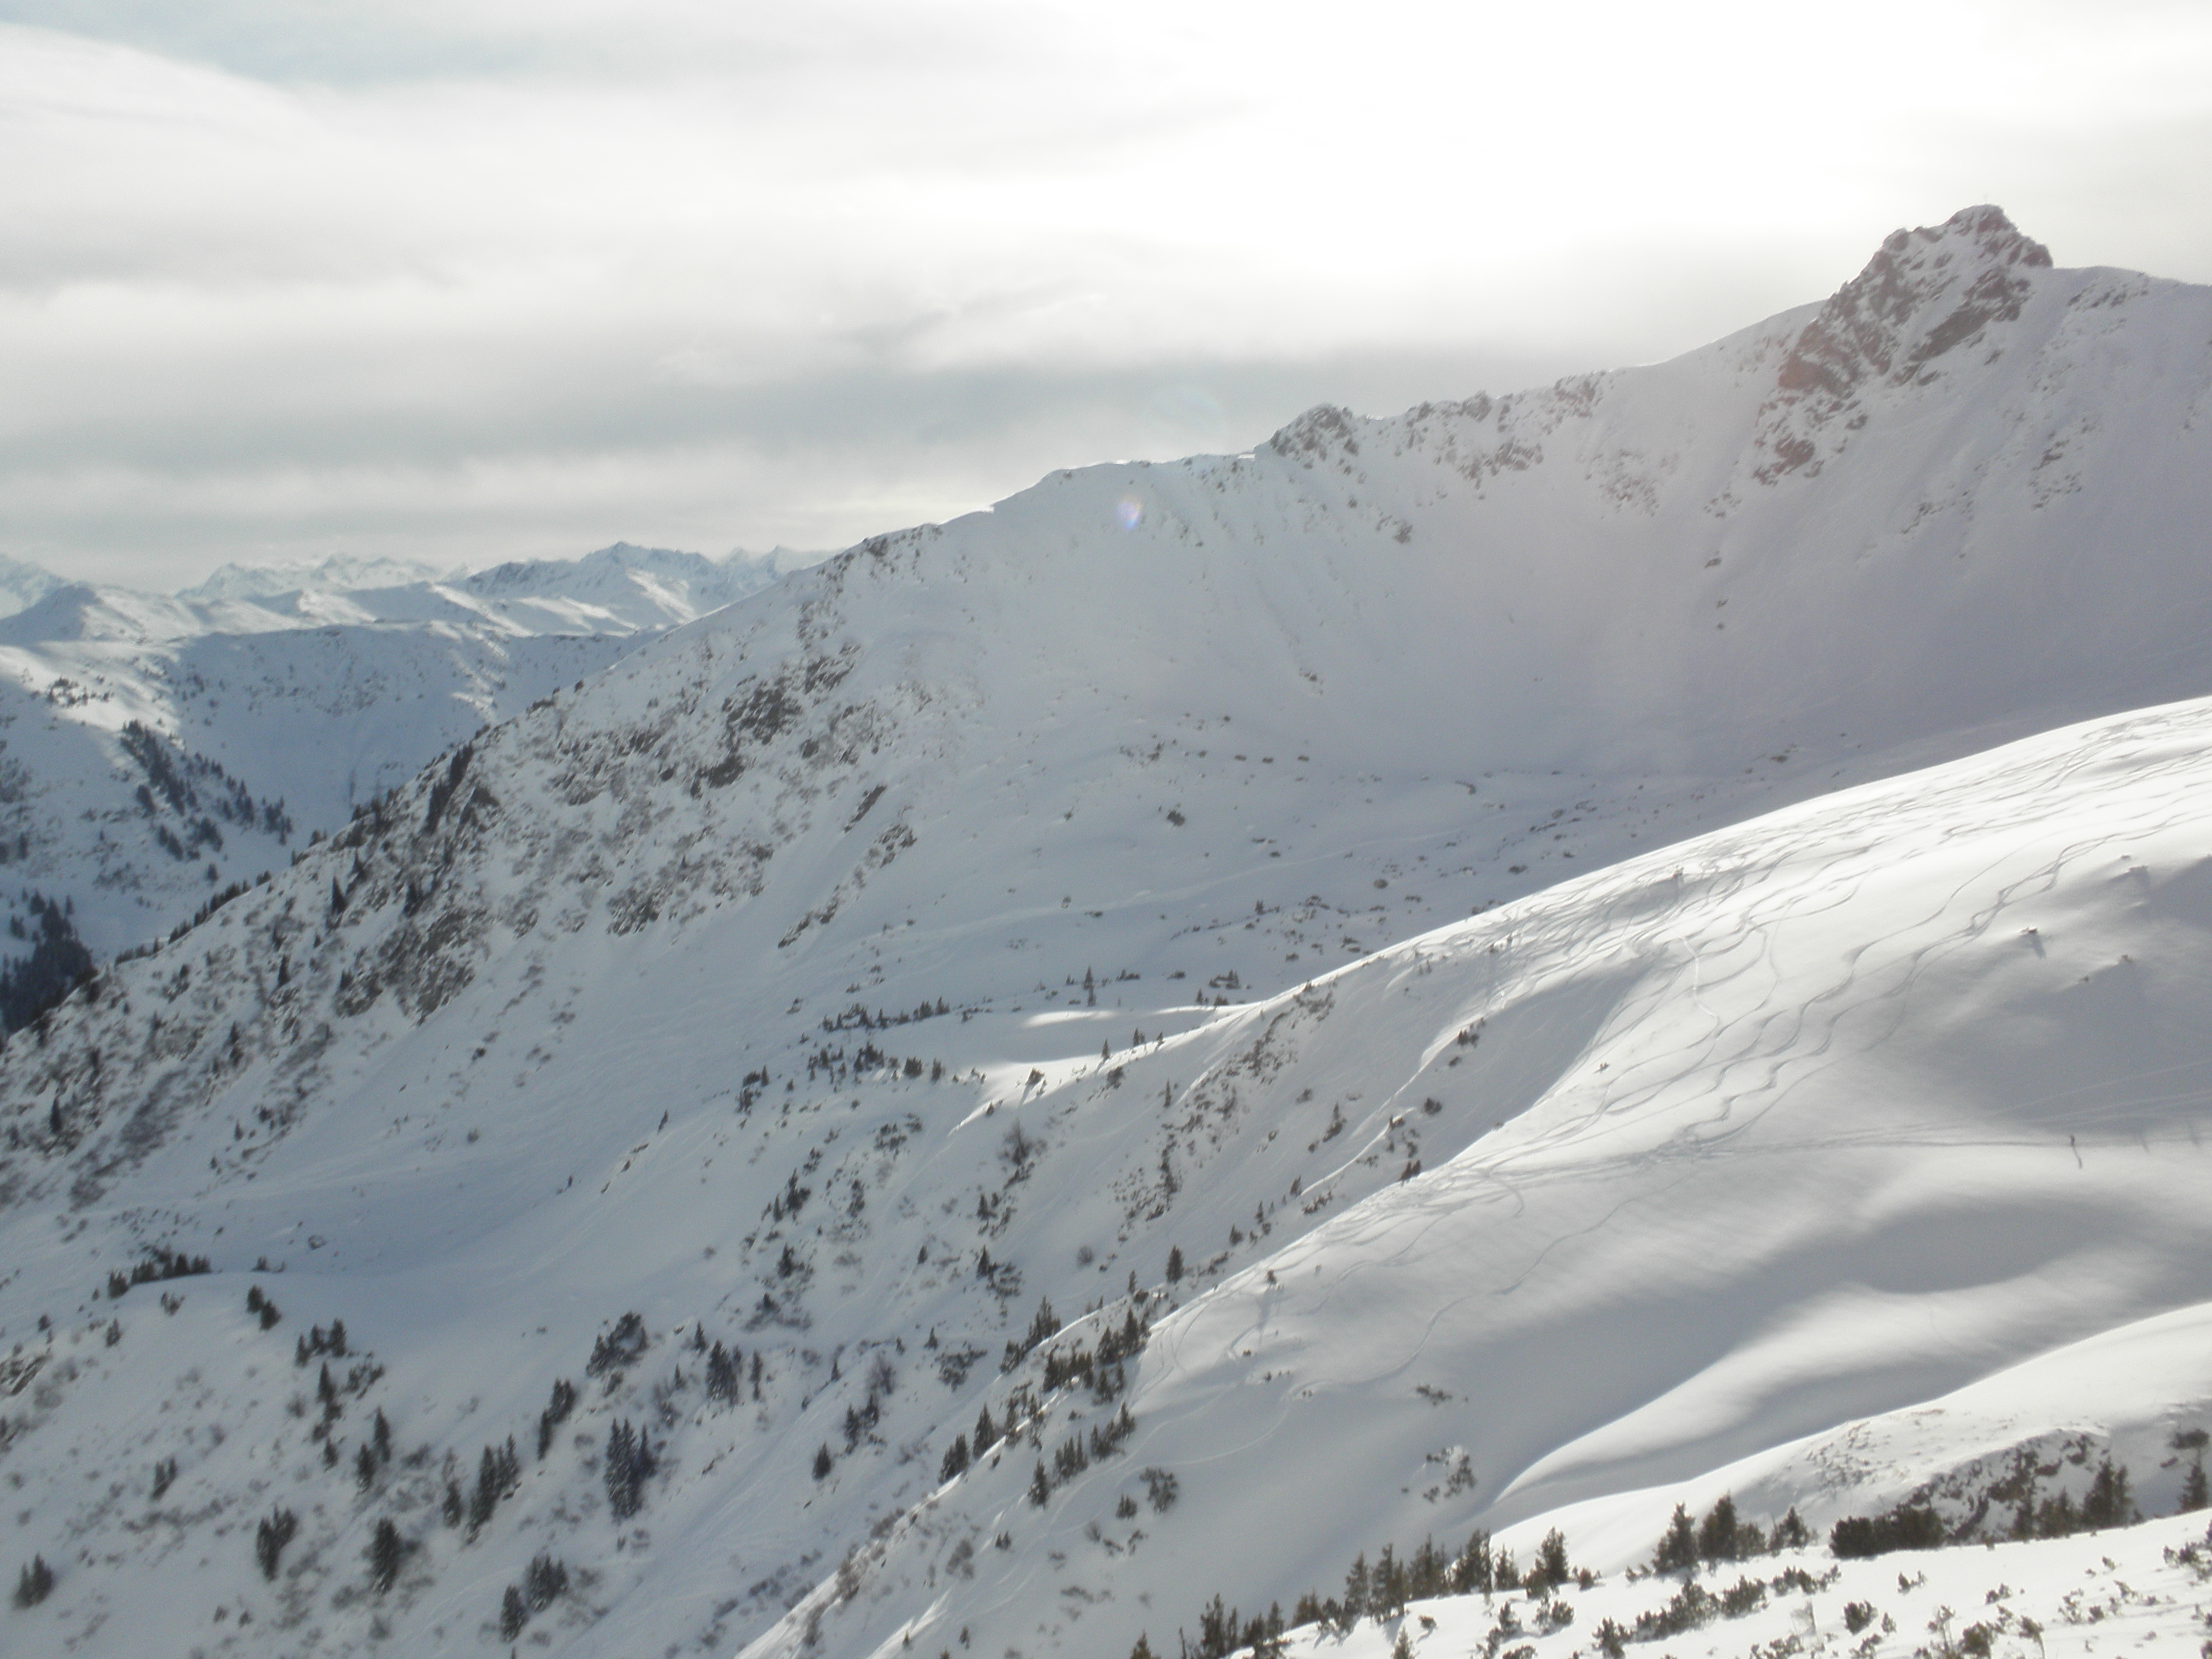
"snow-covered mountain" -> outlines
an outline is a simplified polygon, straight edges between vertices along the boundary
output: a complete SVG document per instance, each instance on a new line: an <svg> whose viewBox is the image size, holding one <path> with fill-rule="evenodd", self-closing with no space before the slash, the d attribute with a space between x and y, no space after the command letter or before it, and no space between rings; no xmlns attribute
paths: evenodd
<svg viewBox="0 0 2212 1659"><path fill-rule="evenodd" d="M447 577L393 562L334 559L312 568L227 568L175 597L62 581L30 564L0 566L0 596L21 599L0 627L0 887L19 926L35 896L66 906L88 945L106 955L168 933L228 885L278 867L313 835L341 827L354 807L477 731L634 649L641 636L679 624L769 585L806 555L735 556L729 561L620 544L574 562L540 561Z"/></svg>
<svg viewBox="0 0 2212 1659"><path fill-rule="evenodd" d="M63 585L61 580L37 565L0 556L0 616L11 616L32 605L56 587Z"/></svg>
<svg viewBox="0 0 2212 1659"><path fill-rule="evenodd" d="M2212 290L2057 267L1991 208L1893 238L1834 296L1668 363L1370 420L1316 410L1249 454L1059 473L984 514L881 538L659 637L477 735L159 951L105 969L0 1060L9 1442L19 1550L56 1568L52 1594L9 1628L103 1652L189 1640L209 1654L369 1651L1120 1654L1171 1646L1214 1593L1248 1610L1330 1588L1356 1551L1493 1528L1525 1559L1553 1524L1620 1594L1678 1500L1826 1525L1923 1492L1959 1527L2022 1445L2080 1500L2094 1454L2127 1461L2145 1509L2173 1507L2212 1387L2203 1352L2205 854L2197 804L2212 775L2212 599L2198 579L2212 476Z"/></svg>

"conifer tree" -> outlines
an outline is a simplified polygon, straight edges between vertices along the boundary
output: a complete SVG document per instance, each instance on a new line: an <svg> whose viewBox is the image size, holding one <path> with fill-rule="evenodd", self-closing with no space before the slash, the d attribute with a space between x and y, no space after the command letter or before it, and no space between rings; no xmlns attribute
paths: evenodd
<svg viewBox="0 0 2212 1659"><path fill-rule="evenodd" d="M635 1429L626 1419L617 1419L610 1431L603 1474L611 1512L617 1521L626 1520L641 1507L644 1481L657 1470L657 1462L649 1441L649 1427Z"/></svg>
<svg viewBox="0 0 2212 1659"><path fill-rule="evenodd" d="M538 1455L541 1461L550 1447L556 1427L567 1419L573 1408L576 1397L575 1388L566 1379L556 1379L552 1386L548 1407L541 1413L538 1429Z"/></svg>
<svg viewBox="0 0 2212 1659"><path fill-rule="evenodd" d="M258 1522L256 1538L256 1557L266 1579L273 1580L276 1577L283 1551L297 1532L297 1514L288 1509L278 1507Z"/></svg>
<svg viewBox="0 0 2212 1659"><path fill-rule="evenodd" d="M1736 1514L1731 1494L1723 1494L1701 1523L1698 1536L1698 1554L1707 1563L1738 1559Z"/></svg>
<svg viewBox="0 0 2212 1659"><path fill-rule="evenodd" d="M2179 1501L2179 1512L2190 1512L2212 1507L2212 1490L2208 1490L2207 1474L2201 1453L2191 1463L2184 1478Z"/></svg>
<svg viewBox="0 0 2212 1659"><path fill-rule="evenodd" d="M1678 1504L1655 1553L1654 1571L1662 1573L1680 1571L1686 1575L1694 1574L1698 1563L1698 1541L1694 1524L1685 1505Z"/></svg>
<svg viewBox="0 0 2212 1659"><path fill-rule="evenodd" d="M368 1551L371 1585L380 1593L388 1591L396 1581L405 1552L405 1547L392 1521L387 1516L380 1519Z"/></svg>
<svg viewBox="0 0 2212 1659"><path fill-rule="evenodd" d="M2108 1455L2102 1460L2081 1509L2082 1522L2090 1530L2128 1524L2137 1517L2130 1487L2130 1475L2124 1466L2115 1466Z"/></svg>
<svg viewBox="0 0 2212 1659"><path fill-rule="evenodd" d="M1347 1628L1370 1611L1370 1580L1369 1566L1363 1550L1356 1558L1346 1576L1343 1604Z"/></svg>
<svg viewBox="0 0 2212 1659"><path fill-rule="evenodd" d="M568 1577L565 1564L555 1560L547 1554L542 1553L533 1559L526 1571L525 1583L526 1598L532 1611L541 1611L566 1592L568 1587Z"/></svg>
<svg viewBox="0 0 2212 1659"><path fill-rule="evenodd" d="M1444 1594L1449 1587L1449 1565L1435 1546L1432 1539L1426 1539L1416 1551L1407 1568L1409 1595L1413 1599L1428 1599Z"/></svg>
<svg viewBox="0 0 2212 1659"><path fill-rule="evenodd" d="M2045 1500L2039 1513L2037 1525L2038 1535L2046 1538L2069 1536L2080 1529L2080 1517L2069 1493L2062 1491L2056 1498Z"/></svg>
<svg viewBox="0 0 2212 1659"><path fill-rule="evenodd" d="M718 1340L713 1346L707 1362L706 1389L708 1398L726 1402L734 1401L739 1396L740 1388L738 1362Z"/></svg>
<svg viewBox="0 0 2212 1659"><path fill-rule="evenodd" d="M51 1592L55 1580L52 1569L44 1562L42 1555L34 1555L33 1559L21 1569L17 1586L14 1594L14 1605L20 1609L27 1609L42 1602Z"/></svg>
<svg viewBox="0 0 2212 1659"><path fill-rule="evenodd" d="M1496 1587L1490 1534L1482 1528L1474 1529L1452 1565L1450 1588L1458 1595L1491 1594Z"/></svg>
<svg viewBox="0 0 2212 1659"><path fill-rule="evenodd" d="M495 1512L501 1488L498 1462L493 1449L487 1445L482 1449L476 1483L471 1495L468 1515L468 1529L471 1538L483 1528Z"/></svg>
<svg viewBox="0 0 2212 1659"><path fill-rule="evenodd" d="M1540 1544L1536 1558L1523 1579L1523 1588L1542 1592L1562 1588L1572 1582L1573 1575L1563 1533L1556 1527L1549 1531Z"/></svg>
<svg viewBox="0 0 2212 1659"><path fill-rule="evenodd" d="M1404 1568L1396 1559L1392 1546L1384 1544L1370 1577L1370 1611L1378 1621L1402 1615L1407 1601Z"/></svg>

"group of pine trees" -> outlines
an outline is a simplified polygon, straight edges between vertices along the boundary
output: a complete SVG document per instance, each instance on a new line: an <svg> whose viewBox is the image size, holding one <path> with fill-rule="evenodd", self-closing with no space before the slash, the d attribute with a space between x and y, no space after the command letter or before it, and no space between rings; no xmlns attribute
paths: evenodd
<svg viewBox="0 0 2212 1659"><path fill-rule="evenodd" d="M126 1273L116 1269L108 1273L106 1289L110 1300L119 1300L136 1285L210 1273L210 1261L205 1255L195 1256L155 1246Z"/></svg>
<svg viewBox="0 0 2212 1659"><path fill-rule="evenodd" d="M358 1486L365 1492L373 1485L379 1472L389 1464L392 1453L391 1428L380 1407L375 1413L371 1436L356 1449L356 1474Z"/></svg>
<svg viewBox="0 0 2212 1659"><path fill-rule="evenodd" d="M248 1312L256 1316L262 1329L268 1330L282 1321L283 1316L280 1309L263 1291L258 1285L250 1285L246 1299L246 1306Z"/></svg>
<svg viewBox="0 0 2212 1659"><path fill-rule="evenodd" d="M56 1577L41 1555L34 1555L33 1559L21 1569L17 1586L14 1593L14 1605L20 1609L27 1609L42 1603L51 1593Z"/></svg>
<svg viewBox="0 0 2212 1659"><path fill-rule="evenodd" d="M972 1458L977 1460L987 1455L1001 1437L1000 1427L994 1422L987 1400L981 1408L973 1435ZM957 1436L940 1464L940 1480L949 1480L965 1472L972 1462L969 1436ZM1007 1426L1010 1432L1014 1427L1015 1414L1010 1401Z"/></svg>
<svg viewBox="0 0 2212 1659"><path fill-rule="evenodd" d="M1782 1549L1802 1547L1811 1541L1812 1534L1792 1507L1769 1534L1739 1516L1731 1494L1723 1494L1700 1522L1693 1522L1686 1507L1678 1504L1655 1551L1652 1566L1654 1572L1694 1574L1701 1565L1738 1561Z"/></svg>
<svg viewBox="0 0 2212 1659"><path fill-rule="evenodd" d="M1830 1548L1838 1559L1868 1558L1897 1551L1938 1548L1978 1533L1980 1519L1993 1498L2013 1505L2013 1517L2003 1535L2014 1540L2060 1537L2131 1524L2142 1518L2134 1499L2130 1470L2107 1455L2102 1458L2079 1504L2067 1490L2038 1499L2039 1469L2033 1449L2023 1447L2015 1455L2014 1468L2007 1477L1993 1484L1972 1514L1956 1529L1947 1528L1941 1516L1923 1501L1910 1501L1879 1515L1840 1518L1831 1530ZM2179 1510L2183 1513L2212 1506L2202 1457L2206 1438L2202 1429L2176 1433L2172 1443L2177 1451L2196 1454L2185 1474Z"/></svg>
<svg viewBox="0 0 2212 1659"><path fill-rule="evenodd" d="M501 1639L514 1641L532 1616L550 1606L568 1589L568 1574L565 1564L542 1553L530 1562L522 1583L505 1587L499 1624Z"/></svg>
<svg viewBox="0 0 2212 1659"><path fill-rule="evenodd" d="M256 1537L256 1558L265 1579L275 1580L283 1553L298 1531L298 1516L291 1509L279 1506L258 1523Z"/></svg>
<svg viewBox="0 0 2212 1659"><path fill-rule="evenodd" d="M708 1398L725 1404L736 1403L743 1399L743 1356L740 1351L727 1348L718 1339L709 1350L706 1364L705 1389Z"/></svg>
<svg viewBox="0 0 2212 1659"><path fill-rule="evenodd" d="M11 934L31 943L28 955L0 966L0 1036L7 1036L40 1021L79 987L94 978L94 964L91 953L75 931L70 900L53 901L31 891L23 896L33 924L26 931L19 918L11 919ZM46 1027L39 1024L42 1043Z"/></svg>
<svg viewBox="0 0 2212 1659"><path fill-rule="evenodd" d="M349 1352L348 1334L343 1319L334 1319L327 1332L319 1324L296 1340L295 1358L295 1366L303 1369L312 1358L327 1354L337 1358L347 1358Z"/></svg>
<svg viewBox="0 0 2212 1659"><path fill-rule="evenodd" d="M1030 1502L1040 1508L1048 1501L1054 1485L1066 1483L1088 1468L1093 1461L1100 1461L1116 1453L1135 1428L1134 1420L1125 1403L1115 1417L1103 1425L1093 1425L1087 1439L1080 1431L1073 1432L1054 1450L1052 1471L1048 1476L1042 1458L1038 1459L1028 1493Z"/></svg>
<svg viewBox="0 0 2212 1659"><path fill-rule="evenodd" d="M1553 1528L1525 1571L1480 1528L1455 1555L1447 1555L1429 1540L1404 1558L1386 1545L1371 1565L1363 1552L1348 1570L1342 1596L1301 1595L1286 1626L1277 1607L1248 1618L1215 1595L1200 1613L1197 1640L1178 1631L1179 1659L1220 1659L1249 1650L1259 1659L1283 1653L1285 1629L1318 1624L1347 1635L1364 1616L1382 1622L1402 1616L1411 1601L1519 1589L1542 1598L1571 1583L1590 1584L1595 1575L1571 1568L1564 1534ZM1597 1638L1601 1650L1617 1659L1626 1639L1656 1639L1719 1615L1735 1615L1764 1604L1769 1585L1749 1579L1716 1596L1691 1582L1701 1568L1810 1545L1814 1535L1792 1507L1769 1532L1739 1516L1731 1495L1723 1495L1700 1521L1678 1504L1653 1553L1652 1571L1684 1577L1686 1594L1627 1632L1608 1621ZM2104 1457L2078 1506L2067 1492L2036 1502L2033 1453L2023 1447L2011 1480L1991 1490L2016 1504L2013 1538L2049 1537L2127 1524L2140 1519L2127 1468ZM1931 1507L1911 1503L1879 1516L1841 1519L1831 1532L1830 1548L1838 1558L1866 1557L1899 1549L1936 1547L1955 1540ZM2181 1511L2212 1508L2212 1486L2203 1465L2210 1435L2193 1429L2173 1436L2172 1449L2191 1459L2183 1478ZM1808 1590L1824 1582L1793 1567L1773 1582L1772 1589ZM1130 1659L1156 1659L1147 1637L1140 1635ZM1049 1487L1041 1462L1035 1486Z"/></svg>
<svg viewBox="0 0 2212 1659"><path fill-rule="evenodd" d="M1766 1607L1770 1595L1812 1594L1832 1584L1843 1571L1839 1565L1819 1578L1800 1567L1790 1566L1768 1580L1741 1574L1735 1585L1714 1592L1687 1576L1673 1597L1661 1607L1638 1613L1632 1629L1625 1629L1611 1618L1602 1620L1592 1634L1605 1659L1624 1659L1628 1642L1651 1643L1697 1630L1717 1618L1738 1619ZM1845 1607L1846 1625L1855 1634L1863 1626L1850 1623L1850 1607Z"/></svg>
<svg viewBox="0 0 2212 1659"><path fill-rule="evenodd" d="M295 829L282 799L255 801L243 781L232 778L222 765L205 756L185 750L173 739L134 720L126 723L118 735L121 746L145 771L147 781L137 786L134 796L143 813L149 818L156 815L156 794L191 825L192 848L206 843L221 848L222 835L205 814L192 822L190 815L202 811L198 784L209 787L214 813L248 830L258 830L284 843Z"/></svg>
<svg viewBox="0 0 2212 1659"><path fill-rule="evenodd" d="M447 1526L465 1526L468 1539L472 1541L493 1517L500 1502L520 1489L520 1469L512 1436L501 1446L486 1445L481 1451L475 1485L465 1498L459 1478L450 1472L455 1464L449 1454L442 1516Z"/></svg>
<svg viewBox="0 0 2212 1659"><path fill-rule="evenodd" d="M1478 1528L1455 1554L1437 1548L1431 1539L1403 1557L1386 1544L1372 1565L1362 1551L1347 1571L1342 1595L1324 1598L1310 1589L1300 1597L1287 1624L1275 1605L1266 1614L1243 1615L1216 1595L1200 1613L1197 1641L1178 1630L1179 1659L1222 1659L1249 1649L1260 1659L1273 1659L1285 1652L1285 1630L1318 1624L1347 1636L1364 1617L1382 1623L1402 1617L1412 1601L1519 1589L1544 1599L1570 1584L1595 1583L1594 1575L1572 1568L1564 1534L1554 1528L1540 1542L1535 1558L1524 1571L1517 1566L1510 1551L1495 1547L1490 1534ZM1140 1635L1130 1659L1155 1659L1147 1636Z"/></svg>
<svg viewBox="0 0 2212 1659"><path fill-rule="evenodd" d="M599 1336L586 1365L587 1375L595 1377L627 1369L641 1357L649 1345L642 1316L633 1310L623 1315L611 1330Z"/></svg>
<svg viewBox="0 0 2212 1659"><path fill-rule="evenodd" d="M1133 1301L1119 1328L1107 1323L1099 1334L1095 1351L1077 1344L1066 1349L1054 1346L1045 1355L1042 1386L1048 1392L1079 1381L1091 1389L1103 1403L1117 1396L1125 1382L1123 1363L1140 1352L1147 1340L1149 1323L1140 1319ZM1060 1330L1060 1322L1048 1297L1042 1297L1022 1339L1006 1343L1000 1372L1009 1374Z"/></svg>
<svg viewBox="0 0 2212 1659"><path fill-rule="evenodd" d="M2038 1504L2033 1502L2033 1491L2024 1493L2015 1512L2012 1530L2014 1537L2054 1537L2127 1525L2142 1518L2132 1496L2130 1474L2125 1465L2115 1465L2108 1455L2103 1458L2078 1509L2064 1490ZM2185 1510L2206 1507L2202 1463L2194 1464L2185 1483L2180 1508Z"/></svg>
<svg viewBox="0 0 2212 1659"><path fill-rule="evenodd" d="M644 1482L658 1469L658 1462L647 1427L635 1427L626 1419L617 1419L609 1432L602 1474L611 1511L617 1521L627 1520L642 1506Z"/></svg>
<svg viewBox="0 0 2212 1659"><path fill-rule="evenodd" d="M1009 1340L1006 1344L1001 1366L1002 1374L1013 1371L1038 1345L1052 1337L1060 1329L1060 1322L1048 1297L1042 1297L1030 1325L1020 1340Z"/></svg>
<svg viewBox="0 0 2212 1659"><path fill-rule="evenodd" d="M549 1451L556 1430L570 1415L578 1396L574 1385L564 1378L557 1378L552 1385L548 1406L542 1411L538 1420L538 1457L541 1462Z"/></svg>

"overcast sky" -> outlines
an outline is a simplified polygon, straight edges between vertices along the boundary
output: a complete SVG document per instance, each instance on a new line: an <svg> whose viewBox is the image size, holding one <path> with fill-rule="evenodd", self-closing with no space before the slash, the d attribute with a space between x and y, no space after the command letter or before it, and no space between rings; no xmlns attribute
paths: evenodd
<svg viewBox="0 0 2212 1659"><path fill-rule="evenodd" d="M1996 200L2058 258L2212 281L2212 6L2187 3L1480 3L1001 0L705 4L669 0L0 0L0 550L73 575L174 588L219 564L378 553L448 565L581 552L618 538L695 549L821 547L987 504L1060 465L1247 447L1318 400L1375 411L1668 356L1837 287L1891 230Z"/></svg>

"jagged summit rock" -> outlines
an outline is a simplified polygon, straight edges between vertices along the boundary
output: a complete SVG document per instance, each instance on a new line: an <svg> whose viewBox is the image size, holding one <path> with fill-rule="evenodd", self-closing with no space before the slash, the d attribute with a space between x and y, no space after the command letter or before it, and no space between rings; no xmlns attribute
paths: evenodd
<svg viewBox="0 0 2212 1659"><path fill-rule="evenodd" d="M2033 288L2032 272L2053 269L2048 248L2021 234L1998 207L1986 204L1961 210L1939 226L1893 231L1863 270L1826 302L1791 343L1776 373L1776 396L1766 404L1759 443L1767 457L1754 476L1767 483L1801 469L1815 475L1822 464L1822 437L1839 424L1847 428L1860 408L1860 391L1875 384L1905 386L1933 381L1946 355L1988 342L1991 326L2017 320Z"/></svg>

